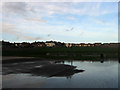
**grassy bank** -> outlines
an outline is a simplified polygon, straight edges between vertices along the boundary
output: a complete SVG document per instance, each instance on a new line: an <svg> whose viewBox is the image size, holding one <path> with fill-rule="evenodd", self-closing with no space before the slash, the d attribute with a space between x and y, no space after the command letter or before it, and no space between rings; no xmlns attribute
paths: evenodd
<svg viewBox="0 0 120 90"><path fill-rule="evenodd" d="M117 58L118 56L118 48L104 47L74 47L70 48L62 47L51 47L53 48L46 47L43 47L39 48L3 48L2 53L3 56L18 56L33 57L47 59L68 59L68 60L70 59L74 59L79 60L84 59L88 60L91 59L95 60L93 59L98 59L98 60L100 59L100 55L101 53L104 54L105 58Z"/></svg>

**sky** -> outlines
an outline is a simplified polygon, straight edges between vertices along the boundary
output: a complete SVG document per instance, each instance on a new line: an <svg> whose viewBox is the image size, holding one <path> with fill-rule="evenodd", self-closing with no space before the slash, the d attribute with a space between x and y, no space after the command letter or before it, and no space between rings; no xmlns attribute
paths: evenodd
<svg viewBox="0 0 120 90"><path fill-rule="evenodd" d="M0 24L2 27L2 40L13 42L25 42L44 41L50 41L50 40L63 42L70 43L88 43L101 42L103 43L108 42L106 43L113 42L118 42L118 3L116 2L7 2L2 4L2 18L0 18L0 22L2 19L2 23L1 21Z"/></svg>

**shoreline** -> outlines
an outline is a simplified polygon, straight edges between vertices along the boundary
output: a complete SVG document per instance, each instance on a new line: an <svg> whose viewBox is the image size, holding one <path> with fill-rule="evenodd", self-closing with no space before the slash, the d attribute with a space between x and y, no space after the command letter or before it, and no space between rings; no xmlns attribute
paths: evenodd
<svg viewBox="0 0 120 90"><path fill-rule="evenodd" d="M92 59L87 59L89 60L85 59L78 60L72 59L51 59L47 58L33 57L27 57L13 56L2 56L2 63L4 64L5 63L9 63L22 62L36 61L40 60L38 61L50 61L48 60L53 61L100 61L102 60ZM114 61L118 61L118 59L116 58L112 58L110 59L105 59L102 61L109 61L107 60Z"/></svg>
<svg viewBox="0 0 120 90"><path fill-rule="evenodd" d="M7 60L20 59L31 59L32 58L32 59L36 57L27 57L14 56L2 56L2 61Z"/></svg>

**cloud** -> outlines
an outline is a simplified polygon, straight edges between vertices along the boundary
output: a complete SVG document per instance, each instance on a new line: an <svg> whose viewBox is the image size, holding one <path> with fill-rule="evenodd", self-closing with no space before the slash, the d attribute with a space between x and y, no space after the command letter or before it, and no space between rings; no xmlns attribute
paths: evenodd
<svg viewBox="0 0 120 90"><path fill-rule="evenodd" d="M70 14L85 15L95 16L102 15L114 12L117 12L117 10L110 10L109 5L108 8L104 7L104 8L105 9L101 8L101 2L92 2L94 3L90 2L89 3L85 2L76 2L78 3L72 2L37 2L39 3L34 2L30 3L31 2L6 2L8 3L4 3L3 7L3 11L4 11L9 14L11 13L18 14L24 16L29 16L33 14L39 14L39 16L48 16L56 14ZM68 17L69 19L73 20L76 18L72 17Z"/></svg>
<svg viewBox="0 0 120 90"><path fill-rule="evenodd" d="M35 7L34 9L35 5L33 8L31 4L29 6L29 3L23 2L6 2L8 3L4 3L3 6L3 11L7 16L8 17L3 16L6 18L8 18L10 14L11 15L13 16L14 15L20 15L24 17L22 17L23 21L25 18L25 20L39 22L46 23L46 20L41 20L43 19L39 18L41 16L37 17L36 18L36 14L35 16L32 14L37 13L35 11Z"/></svg>
<svg viewBox="0 0 120 90"><path fill-rule="evenodd" d="M114 12L113 10L109 10L109 8L105 8L103 9L101 8L101 4L100 2L96 3L92 2L94 3L86 3L82 2L75 4L77 3L70 3L66 2L62 3L64 2L61 2L57 3L37 3L37 6L36 3L32 4L32 7L35 7L35 11L37 12L44 13L47 15L60 14L72 14L83 15L87 15L94 16L103 15L109 13Z"/></svg>
<svg viewBox="0 0 120 90"><path fill-rule="evenodd" d="M13 29L15 29L15 25L7 23L0 23L0 24L2 27L2 32L4 33L17 34L18 32Z"/></svg>
<svg viewBox="0 0 120 90"><path fill-rule="evenodd" d="M102 15L109 13L115 12L117 10L111 10L108 8L106 8L102 9L101 6L101 2L96 2L98 3L92 2L88 2L90 3L84 2L76 2L78 3L72 2L36 2L38 3L34 2L31 3L27 2L28 3L22 2L23 3L17 2L16 3L14 2L10 3L12 2L8 3L5 3L4 8L5 6L5 10L15 13L21 14L30 13L32 12L38 14L38 13L43 16L47 16L57 14L70 14L85 15L95 16Z"/></svg>
<svg viewBox="0 0 120 90"><path fill-rule="evenodd" d="M48 21L44 20L40 19L42 18L25 18L26 20L31 21L39 22L46 23Z"/></svg>
<svg viewBox="0 0 120 90"><path fill-rule="evenodd" d="M23 35L19 35L21 36L17 36L17 40L21 39L26 40L31 40L29 41L34 40L43 40L43 38L39 37L34 37Z"/></svg>
<svg viewBox="0 0 120 90"><path fill-rule="evenodd" d="M2 32L6 34L12 35L16 37L16 40L22 39L25 40L43 40L43 38L39 37L35 37L27 35L24 35L26 34L19 31L15 30L16 29L16 25L11 24L7 23L2 23L4 24L0 23L0 26L2 26Z"/></svg>
<svg viewBox="0 0 120 90"><path fill-rule="evenodd" d="M93 21L98 24L112 26L110 25L115 25L113 23L103 20L94 19Z"/></svg>
<svg viewBox="0 0 120 90"><path fill-rule="evenodd" d="M70 16L66 17L71 20L75 20L77 18Z"/></svg>
<svg viewBox="0 0 120 90"><path fill-rule="evenodd" d="M3 4L3 12L10 14L12 13L13 14L17 14L25 16L28 11L27 8L27 3L23 2L7 2Z"/></svg>
<svg viewBox="0 0 120 90"><path fill-rule="evenodd" d="M2 4L4 3L0 3L0 13L2 13Z"/></svg>
<svg viewBox="0 0 120 90"><path fill-rule="evenodd" d="M117 11L116 10L115 8L111 9L113 7L107 3L108 5L104 4L102 8L101 4L102 5L99 1L99 3L76 2L78 3L68 2L44 2L46 3L40 2L34 3L33 1L32 3L26 2L11 2L7 3L4 3L3 7L3 11L5 14L3 20L5 22L8 20L5 20L7 15L10 17L9 23L4 23L3 26L3 33L4 33L15 36L17 38L15 39L32 40L41 40L44 38L32 36L28 35L31 34L39 34L45 36L43 35L48 35L48 36L45 37L50 37L48 34L48 32L54 36L68 36L72 38L73 37L79 36L82 35L83 37L83 34L86 35L85 38L92 35L93 37L93 34L97 36L99 33L95 32L84 32L87 31L93 30L91 29L83 30L83 29L87 28L85 27L81 30L78 30L78 27L81 26L81 27L85 25L90 23L84 23L84 20L82 24L77 22L77 23L75 21L74 26L77 24L76 27L74 30L70 28L70 29L67 30L70 32L65 32L65 29L71 27L67 21L67 24L65 20L65 23L63 19L62 24L64 25L56 25L56 21L57 22L61 21L59 17L60 16L65 17L68 19L72 20L76 20L77 18L81 18L82 15L85 16L85 17L82 18L88 17L87 16L98 16L106 14L109 14ZM98 24L106 25L110 25L109 22L107 22L103 20L96 20L92 22L94 22ZM46 20L51 20L49 23L43 25L43 24L38 23L36 22L46 23ZM92 26L95 24L91 22L90 26L91 25ZM49 16L53 16L53 17L51 18L47 17ZM56 17L58 17L58 19L54 18L54 15ZM97 30L99 31L106 31L104 30ZM45 18L45 20L42 19ZM53 22L52 20L50 19L53 19ZM30 23L33 22L35 23ZM109 8L106 8L107 7ZM67 16L69 17L66 17ZM19 23L16 23L17 22ZM15 24L17 25L14 25ZM89 28L89 25L88 26ZM77 31L76 29L77 28ZM101 33L102 34L103 32Z"/></svg>

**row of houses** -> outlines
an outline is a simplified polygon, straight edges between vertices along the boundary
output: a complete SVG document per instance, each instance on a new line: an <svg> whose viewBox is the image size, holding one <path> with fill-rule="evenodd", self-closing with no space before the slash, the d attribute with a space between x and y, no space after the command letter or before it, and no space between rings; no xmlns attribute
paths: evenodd
<svg viewBox="0 0 120 90"><path fill-rule="evenodd" d="M24 48L31 47L29 48L35 47L33 48L38 47L61 47L65 46L65 43L64 43L53 41L39 42L27 43L29 42L16 43L15 42L13 43L2 41L2 45L3 49L5 47L15 47Z"/></svg>
<svg viewBox="0 0 120 90"><path fill-rule="evenodd" d="M116 47L120 46L120 43L102 43L104 44L100 43L92 43L94 44L88 43L87 44L85 43L76 44L70 43L66 43L66 47Z"/></svg>
<svg viewBox="0 0 120 90"><path fill-rule="evenodd" d="M2 41L2 47L18 47L23 48L32 47L30 48L35 47L33 48L38 47L118 47L120 44L120 43L102 43L104 44L100 43L92 43L94 44L88 43L82 43L78 44L70 43L64 43L53 41L39 42L28 43L28 42L17 43L13 43Z"/></svg>

